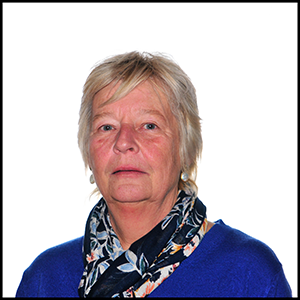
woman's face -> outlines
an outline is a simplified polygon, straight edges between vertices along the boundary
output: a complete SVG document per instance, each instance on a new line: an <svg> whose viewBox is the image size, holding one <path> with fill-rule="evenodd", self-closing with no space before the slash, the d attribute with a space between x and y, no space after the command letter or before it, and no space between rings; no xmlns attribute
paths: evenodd
<svg viewBox="0 0 300 300"><path fill-rule="evenodd" d="M150 83L146 81L138 86L126 96L115 102L99 108L99 106L113 95L117 88L109 85L97 93L93 100L92 119L92 129L89 142L90 157L89 163L94 175L99 190L108 203L112 201L129 202L146 201L145 200L163 201L172 195L177 194L180 171L179 142L179 134L177 122L169 107L166 97L162 94L157 94Z"/></svg>

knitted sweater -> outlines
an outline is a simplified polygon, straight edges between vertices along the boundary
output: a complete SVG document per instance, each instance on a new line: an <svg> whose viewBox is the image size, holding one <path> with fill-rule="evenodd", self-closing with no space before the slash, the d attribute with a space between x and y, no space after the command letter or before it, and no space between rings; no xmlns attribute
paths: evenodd
<svg viewBox="0 0 300 300"><path fill-rule="evenodd" d="M285 277L281 264L272 250L265 244L243 233L224 224L220 219L204 237L200 244L190 256L182 262L173 274L151 293L148 297L252 297L291 297L291 289ZM16 295L18 297L78 297L78 287L84 268L82 256L82 237L49 249L39 255L24 273Z"/></svg>

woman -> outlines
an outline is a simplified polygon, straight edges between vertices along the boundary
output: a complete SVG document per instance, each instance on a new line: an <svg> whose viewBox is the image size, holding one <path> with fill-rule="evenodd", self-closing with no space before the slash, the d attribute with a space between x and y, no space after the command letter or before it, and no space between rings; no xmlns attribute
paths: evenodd
<svg viewBox="0 0 300 300"><path fill-rule="evenodd" d="M86 168L92 171L90 181L98 187L94 190L103 196L92 210L87 220L84 237L69 242L47 250L39 256L25 272L16 296L69 296L94 297L195 296L199 297L238 296L244 297L291 296L291 291L280 263L271 249L261 242L225 225L221 220L214 223L207 221L206 208L197 197L196 177L197 161L202 149L201 129L195 90L188 77L176 63L161 55L133 52L109 58L95 67L85 82L80 112L78 140Z"/></svg>

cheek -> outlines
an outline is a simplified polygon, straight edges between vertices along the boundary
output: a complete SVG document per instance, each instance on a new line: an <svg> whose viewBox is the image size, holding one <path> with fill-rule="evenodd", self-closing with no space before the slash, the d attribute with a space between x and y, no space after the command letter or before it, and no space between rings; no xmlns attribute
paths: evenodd
<svg viewBox="0 0 300 300"><path fill-rule="evenodd" d="M91 167L98 170L104 169L102 168L108 160L109 156L108 146L108 142L107 141L94 138L91 138L89 144L90 157Z"/></svg>
<svg viewBox="0 0 300 300"><path fill-rule="evenodd" d="M162 141L152 141L152 142L148 144L146 154L147 152L147 157L149 161L152 161L152 165L156 166L157 169L166 169L164 170L171 169L176 170L177 165L179 169L180 168L180 164L179 149L177 143L175 143L171 140L167 140Z"/></svg>

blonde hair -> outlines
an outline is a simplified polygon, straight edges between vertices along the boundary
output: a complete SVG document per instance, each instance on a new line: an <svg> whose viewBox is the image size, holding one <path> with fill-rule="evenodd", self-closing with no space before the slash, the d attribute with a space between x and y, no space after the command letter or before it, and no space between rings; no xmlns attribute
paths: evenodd
<svg viewBox="0 0 300 300"><path fill-rule="evenodd" d="M83 159L86 168L88 168L89 154L89 139L91 128L92 106L95 94L112 82L116 83L120 82L120 85L114 94L105 104L113 102L122 98L132 91L137 85L147 80L151 82L165 94L170 106L171 110L178 122L180 141L180 148L181 170L188 174L188 180L184 181L180 178L178 184L178 189L183 189L187 191L191 189L197 192L197 187L195 182L197 173L197 161L199 157L201 158L202 149L201 120L199 116L195 89L189 78L184 72L176 63L166 56L162 54L139 53L135 51L127 53L113 56L95 65L88 77L84 85L80 111L78 138L78 143Z"/></svg>

